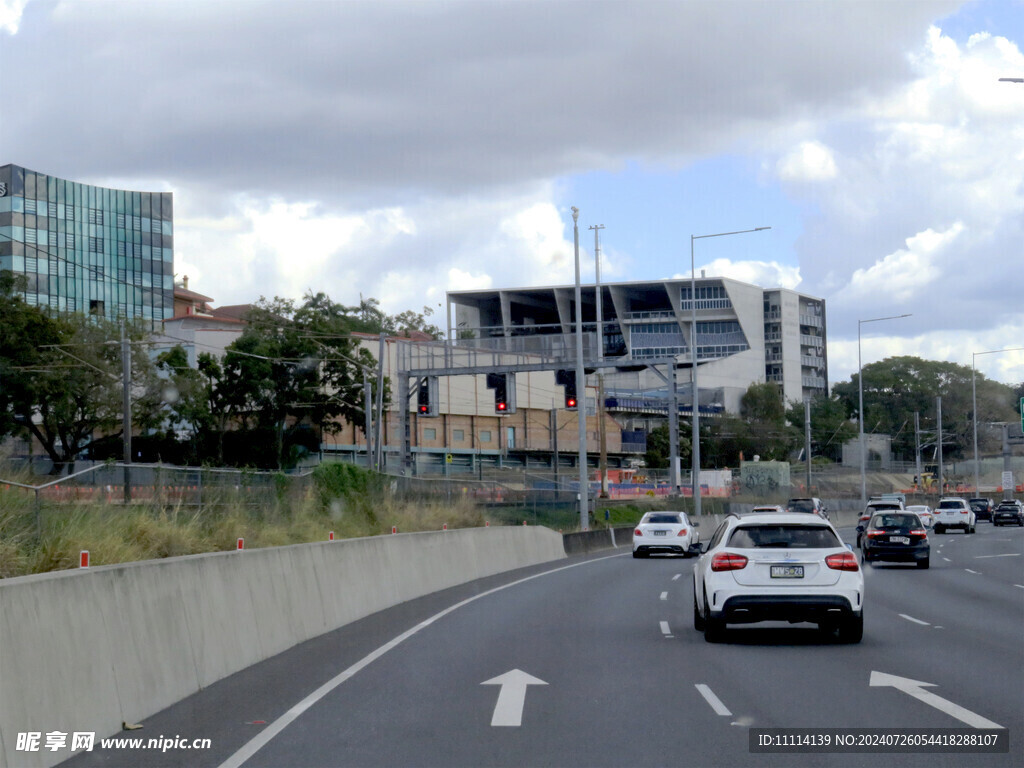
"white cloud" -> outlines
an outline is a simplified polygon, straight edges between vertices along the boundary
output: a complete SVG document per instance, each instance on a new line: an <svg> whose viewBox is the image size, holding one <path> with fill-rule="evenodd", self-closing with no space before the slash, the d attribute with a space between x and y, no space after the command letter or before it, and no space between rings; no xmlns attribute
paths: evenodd
<svg viewBox="0 0 1024 768"><path fill-rule="evenodd" d="M975 362L977 372L989 379L1013 385L1024 382L1024 351L1015 350L996 354L976 355L972 353L1024 346L1018 341L1024 338L1024 319L1015 319L984 331L962 332L953 337L945 331L933 331L903 336L892 335L895 330L893 323L905 324L908 320L895 320L890 323L864 326L861 347L862 363L866 365L894 356L912 356L930 360L948 361L969 367ZM858 345L855 337L849 340L830 340L828 350L830 384L849 380L858 370Z"/></svg>
<svg viewBox="0 0 1024 768"><path fill-rule="evenodd" d="M822 181L835 178L837 174L837 169L832 150L818 141L804 141L791 152L779 160L777 169L779 177L784 181L809 182Z"/></svg>
<svg viewBox="0 0 1024 768"><path fill-rule="evenodd" d="M883 296L896 302L910 302L914 297L921 296L925 289L941 278L945 272L940 257L953 244L964 228L962 222L957 222L944 231L939 233L929 229L907 239L905 248L888 255L868 268L855 270L850 278L849 285L843 292L850 301L871 297Z"/></svg>
<svg viewBox="0 0 1024 768"><path fill-rule="evenodd" d="M473 274L453 266L448 271L448 289L452 291L479 290L483 290L490 289L493 283L492 278L486 274Z"/></svg>
<svg viewBox="0 0 1024 768"><path fill-rule="evenodd" d="M22 15L28 0L0 0L0 32L5 31L12 35L16 35L18 32Z"/></svg>
<svg viewBox="0 0 1024 768"><path fill-rule="evenodd" d="M766 288L780 287L794 290L801 283L800 268L775 262L767 262L752 260L736 261L720 258L698 267L698 273L702 270L709 276L726 277ZM682 274L675 274L674 278L689 278L689 272Z"/></svg>

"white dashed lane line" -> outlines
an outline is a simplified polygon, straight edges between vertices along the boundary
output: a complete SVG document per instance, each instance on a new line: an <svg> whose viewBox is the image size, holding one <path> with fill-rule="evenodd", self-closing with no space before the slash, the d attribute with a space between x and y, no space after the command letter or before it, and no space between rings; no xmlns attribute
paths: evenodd
<svg viewBox="0 0 1024 768"><path fill-rule="evenodd" d="M926 626L930 626L930 623L925 621L920 620L905 614L900 613L899 616L909 621L917 624Z"/></svg>
<svg viewBox="0 0 1024 768"><path fill-rule="evenodd" d="M705 684L696 684L695 686L700 693L716 713L721 716L731 716L731 713L709 687Z"/></svg>
<svg viewBox="0 0 1024 768"><path fill-rule="evenodd" d="M966 572L977 575L980 575L980 572L975 571L970 569L964 569Z"/></svg>
<svg viewBox="0 0 1024 768"><path fill-rule="evenodd" d="M662 632L665 637L669 638L673 637L669 625L667 621L660 621L660 627Z"/></svg>
<svg viewBox="0 0 1024 768"><path fill-rule="evenodd" d="M660 600L665 601L666 601L668 597L668 593L667 591L663 591L660 595Z"/></svg>
<svg viewBox="0 0 1024 768"><path fill-rule="evenodd" d="M682 575L683 574L677 574L672 577L672 581L676 581L680 579Z"/></svg>

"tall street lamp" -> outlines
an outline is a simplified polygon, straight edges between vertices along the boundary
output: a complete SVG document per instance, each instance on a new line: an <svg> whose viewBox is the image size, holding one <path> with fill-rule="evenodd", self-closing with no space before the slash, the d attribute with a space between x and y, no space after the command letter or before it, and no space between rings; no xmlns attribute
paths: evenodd
<svg viewBox="0 0 1024 768"><path fill-rule="evenodd" d="M692 373L691 377L692 387L692 449L692 472L691 483L694 502L694 516L702 515L699 477L700 466L698 365L696 321L696 289L694 244L696 240L770 230L770 225L746 230L709 234L697 236L691 234L691 331L690 338ZM673 364L672 376L674 382L675 372Z"/></svg>
<svg viewBox="0 0 1024 768"><path fill-rule="evenodd" d="M858 376L859 398L858 416L859 424L859 444L861 479L861 504L864 508L867 502L866 489L866 454L864 436L864 425L863 386L861 355L861 326L866 323L910 317L912 313L861 320L858 320Z"/></svg>
<svg viewBox="0 0 1024 768"><path fill-rule="evenodd" d="M1018 348L1014 348L976 352L972 353L972 411L973 433L974 464L975 472L975 495L979 495L979 486L980 480L978 446L978 427L976 393L976 372L975 365L976 357L980 355L993 354L1004 352L1024 350L1024 346Z"/></svg>

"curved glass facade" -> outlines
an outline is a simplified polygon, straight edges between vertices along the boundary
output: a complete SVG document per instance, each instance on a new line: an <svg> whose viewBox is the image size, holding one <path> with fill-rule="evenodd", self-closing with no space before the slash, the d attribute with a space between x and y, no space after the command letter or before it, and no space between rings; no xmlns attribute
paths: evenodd
<svg viewBox="0 0 1024 768"><path fill-rule="evenodd" d="M155 324L173 316L173 202L171 193L150 193L90 186L39 173L14 165L0 166L0 268L26 277L25 301L57 310L99 314L109 318L142 318Z"/></svg>

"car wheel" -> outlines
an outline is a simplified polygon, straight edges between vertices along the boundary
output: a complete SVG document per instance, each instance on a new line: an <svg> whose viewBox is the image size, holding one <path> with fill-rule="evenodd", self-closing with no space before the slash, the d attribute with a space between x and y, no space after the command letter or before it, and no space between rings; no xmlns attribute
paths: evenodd
<svg viewBox="0 0 1024 768"><path fill-rule="evenodd" d="M704 623L704 637L706 642L711 643L716 643L721 642L725 627L725 620L713 618L710 612L709 607L705 596L704 606L705 610Z"/></svg>
<svg viewBox="0 0 1024 768"><path fill-rule="evenodd" d="M642 556L641 555L638 551L634 550L632 554L632 555L634 559L638 559Z"/></svg>
<svg viewBox="0 0 1024 768"><path fill-rule="evenodd" d="M917 562L918 568L923 569L928 569L930 566L930 558L926 558Z"/></svg>
<svg viewBox="0 0 1024 768"><path fill-rule="evenodd" d="M698 603L695 593L693 599L693 625L695 630L700 631L704 631L705 627L705 623L704 619L700 614L698 610Z"/></svg>
<svg viewBox="0 0 1024 768"><path fill-rule="evenodd" d="M934 530L937 535L945 533L944 532L944 527L940 525L934 525Z"/></svg>
<svg viewBox="0 0 1024 768"><path fill-rule="evenodd" d="M838 630L838 638L840 642L852 644L861 642L863 635L863 612L861 616L852 616L840 622Z"/></svg>
<svg viewBox="0 0 1024 768"><path fill-rule="evenodd" d="M967 529L967 533L972 534L976 533L976 525L972 525Z"/></svg>

